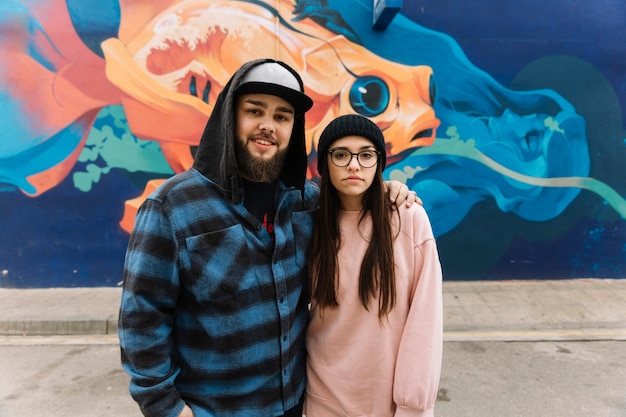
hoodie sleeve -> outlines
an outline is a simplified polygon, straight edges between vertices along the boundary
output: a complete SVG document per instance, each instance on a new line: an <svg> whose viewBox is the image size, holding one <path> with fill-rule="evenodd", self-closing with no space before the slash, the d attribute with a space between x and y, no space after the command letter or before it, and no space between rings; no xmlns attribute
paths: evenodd
<svg viewBox="0 0 626 417"><path fill-rule="evenodd" d="M428 218L422 210L424 217L415 220L417 242L423 242L415 248L415 267L410 309L399 347L393 387L393 400L397 407L395 417L418 416L434 416L434 408L437 395L441 371L443 342L442 272L437 249Z"/></svg>

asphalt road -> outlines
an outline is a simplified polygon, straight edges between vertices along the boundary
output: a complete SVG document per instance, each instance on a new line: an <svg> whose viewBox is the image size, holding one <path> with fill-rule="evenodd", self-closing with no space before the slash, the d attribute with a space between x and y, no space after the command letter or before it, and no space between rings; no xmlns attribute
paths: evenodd
<svg viewBox="0 0 626 417"><path fill-rule="evenodd" d="M626 341L526 341L514 342L492 341L447 341L444 345L444 363L438 400L435 411L436 417L626 417ZM119 366L119 349L114 338L108 337L66 337L39 338L0 337L0 417L86 417L112 416L141 417L127 390L128 378Z"/></svg>

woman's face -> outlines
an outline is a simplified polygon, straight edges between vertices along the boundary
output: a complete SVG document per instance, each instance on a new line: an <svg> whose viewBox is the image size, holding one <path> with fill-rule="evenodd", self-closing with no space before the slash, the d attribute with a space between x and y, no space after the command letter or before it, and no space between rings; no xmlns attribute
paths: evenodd
<svg viewBox="0 0 626 417"><path fill-rule="evenodd" d="M347 136L337 140L331 144L327 158L328 175L332 184L337 191L344 210L361 210L363 206L363 196L372 184L376 174L378 155L372 142L364 137L358 136Z"/></svg>

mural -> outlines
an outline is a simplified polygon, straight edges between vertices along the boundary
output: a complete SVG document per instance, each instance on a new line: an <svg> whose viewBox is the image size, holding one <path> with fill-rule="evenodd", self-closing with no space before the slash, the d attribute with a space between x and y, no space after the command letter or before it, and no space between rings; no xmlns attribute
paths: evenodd
<svg viewBox="0 0 626 417"><path fill-rule="evenodd" d="M533 279L587 277L626 278L626 178L623 174L626 140L623 123L626 84L623 41L598 59L600 52L565 48L536 52L544 46L526 49L526 58L509 59L477 44L486 37L464 32L470 15L487 23L498 19L497 11L460 13L443 2L410 2L384 31L372 30L371 1L215 0L102 1L68 0L4 0L0 5L0 86L0 287L118 286L125 248L136 210L146 196L167 177L191 167L194 149L217 96L232 73L246 60L267 55L284 60L299 71L315 104L307 116L306 134L311 178L316 179L316 141L324 126L337 115L352 112L368 116L383 129L388 148L387 177L405 182L423 198L438 238L445 279ZM595 10L588 33L572 32L572 40L597 39L606 26L624 32L626 15L614 12L626 6L614 0L581 5ZM579 24L573 15L546 27L567 29ZM471 61L464 48L483 61L489 72ZM537 31L519 37L535 42Z"/></svg>

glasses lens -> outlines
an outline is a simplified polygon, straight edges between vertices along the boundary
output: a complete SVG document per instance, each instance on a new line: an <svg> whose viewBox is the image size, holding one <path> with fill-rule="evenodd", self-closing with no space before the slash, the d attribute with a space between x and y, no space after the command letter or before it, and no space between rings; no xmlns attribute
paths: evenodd
<svg viewBox="0 0 626 417"><path fill-rule="evenodd" d="M377 163L378 155L375 151L367 150L358 153L358 160L362 167L367 168L372 167Z"/></svg>
<svg viewBox="0 0 626 417"><path fill-rule="evenodd" d="M343 150L333 150L331 153L331 157L332 161L336 166L341 167L347 166L350 163L352 156L350 152Z"/></svg>

